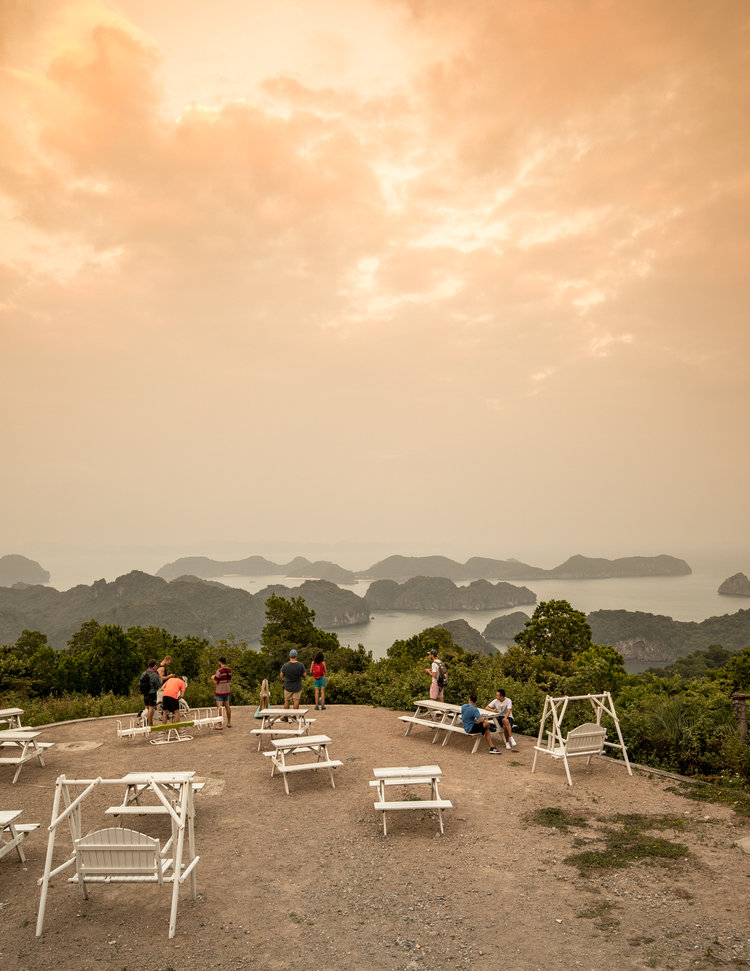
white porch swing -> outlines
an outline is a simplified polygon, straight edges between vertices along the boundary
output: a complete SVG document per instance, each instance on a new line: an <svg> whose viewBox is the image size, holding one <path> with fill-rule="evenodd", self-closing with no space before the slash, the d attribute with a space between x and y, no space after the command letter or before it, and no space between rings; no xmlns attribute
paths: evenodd
<svg viewBox="0 0 750 971"><path fill-rule="evenodd" d="M602 755L605 746L620 749L628 772L632 777L632 771L611 694L606 692L601 694L591 694L576 696L546 697L532 767L532 774L535 770L539 753L549 755L554 759L563 759L568 783L573 786L568 763L568 758L586 756L588 765L594 755ZM563 738L562 725L569 702L589 701L595 712L595 722L587 722L571 730ZM604 713L613 720L619 742L606 742L606 729L600 724ZM542 743L546 730L547 742ZM551 721L551 728L546 727Z"/></svg>

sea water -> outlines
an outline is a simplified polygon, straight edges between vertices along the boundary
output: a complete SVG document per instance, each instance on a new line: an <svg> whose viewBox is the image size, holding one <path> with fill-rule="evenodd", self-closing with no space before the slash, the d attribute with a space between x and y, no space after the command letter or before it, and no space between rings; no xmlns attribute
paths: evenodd
<svg viewBox="0 0 750 971"><path fill-rule="evenodd" d="M548 579L510 582L530 589L540 602L552 599L566 600L576 609L587 613L601 609L639 611L668 616L681 621L698 621L750 607L750 600L719 595L717 591L723 579L740 571L750 573L750 553L744 563L731 556L699 556L694 563L686 556L694 572L685 576L574 580ZM154 574L162 566L188 552L165 548L120 549L40 552L36 558L51 574L50 585L62 591L78 584L90 584L99 579L112 580L135 569ZM360 643L377 658L383 657L395 640L408 638L430 626L462 618L481 633L492 618L520 610L531 616L535 604L501 610L387 611L372 612L370 622L335 630L342 644L355 647ZM351 570L365 569L388 554L382 550L329 551L299 551L310 560L329 559ZM255 594L273 583L295 589L306 579L273 575L251 577L231 575L211 579ZM202 554L218 560L235 560L251 554L218 549ZM360 580L342 587L362 597L366 594L370 581ZM296 553L283 554L260 550L260 554L276 562L288 562ZM628 670L636 671L649 665L642 662L628 662Z"/></svg>

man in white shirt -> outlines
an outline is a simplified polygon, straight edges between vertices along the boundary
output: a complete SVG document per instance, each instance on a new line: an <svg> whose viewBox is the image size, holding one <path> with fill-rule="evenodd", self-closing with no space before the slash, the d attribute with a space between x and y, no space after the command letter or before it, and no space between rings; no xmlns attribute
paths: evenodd
<svg viewBox="0 0 750 971"><path fill-rule="evenodd" d="M511 749L511 747L516 747L516 742L513 736L512 732L514 721L512 714L512 703L511 699L506 697L504 689L498 689L496 692L496 698L487 705L487 709L496 711L499 717L499 721L502 727L505 738L506 749Z"/></svg>

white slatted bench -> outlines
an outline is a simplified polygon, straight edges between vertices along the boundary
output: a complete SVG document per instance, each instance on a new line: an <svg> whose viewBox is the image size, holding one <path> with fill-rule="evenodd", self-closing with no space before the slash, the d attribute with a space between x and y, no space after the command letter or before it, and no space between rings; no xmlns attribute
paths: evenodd
<svg viewBox="0 0 750 971"><path fill-rule="evenodd" d="M329 737L324 735L304 737L301 745L299 739L291 738L273 739L271 743L274 747L273 751L263 754L270 756L272 764L271 777L277 771L283 776L286 792L290 794L287 776L291 773L310 771L321 769L328 770L332 787L335 789L335 783L333 769L343 765L342 761L330 759L327 746L332 742ZM286 764L286 756L309 752L317 754L317 760L312 762Z"/></svg>
<svg viewBox="0 0 750 971"><path fill-rule="evenodd" d="M476 754L483 736L482 732L469 735L465 731L462 724L455 724L418 718L414 716L399 716L399 720L409 723L409 728L414 724L421 725L430 729L434 732L432 743L435 743L442 732L445 734L442 742L443 747L450 738L451 733L456 733L463 736L471 737L475 739L471 754Z"/></svg>
<svg viewBox="0 0 750 971"><path fill-rule="evenodd" d="M562 759L564 764L569 786L572 782L567 760L574 757L586 757L588 766L592 757L602 755L606 737L606 730L601 726L594 723L584 723L568 732L563 742L551 732L547 732L547 745L543 746L538 744L534 746L535 750L532 772L535 771L538 752L551 756L555 760Z"/></svg>
<svg viewBox="0 0 750 971"><path fill-rule="evenodd" d="M262 743L264 736L272 739L276 737L295 737L299 738L309 734L310 725L315 722L315 719L305 719L302 721L298 722L296 726L287 728L267 727L255 728L251 730L251 734L258 737L258 751L261 750Z"/></svg>
<svg viewBox="0 0 750 971"><path fill-rule="evenodd" d="M440 766L427 766L374 768L375 779L369 782L370 787L377 787L380 799L374 804L374 809L383 813L383 832L387 836L386 812L406 810L432 810L437 811L441 834L444 832L442 810L453 808L450 800L440 798L438 783L442 775ZM385 800L385 788L396 785L407 786L418 784L430 784L430 798L425 800L420 799L410 800Z"/></svg>

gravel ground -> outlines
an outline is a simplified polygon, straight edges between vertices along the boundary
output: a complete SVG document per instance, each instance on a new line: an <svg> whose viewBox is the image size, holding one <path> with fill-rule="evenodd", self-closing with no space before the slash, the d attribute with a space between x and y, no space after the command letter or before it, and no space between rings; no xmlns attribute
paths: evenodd
<svg viewBox="0 0 750 971"><path fill-rule="evenodd" d="M431 734L417 727L407 739L395 712L356 706L330 706L317 714L316 729L332 737L331 756L342 761L333 790L326 772L291 776L289 797L248 732L255 723L252 709L235 709L231 731L197 733L190 743L163 746L117 739L113 718L62 724L45 729L45 740L57 742L46 758L47 766L26 765L14 787L10 767L0 767L0 809L23 809L23 820L43 823L25 842L26 866L12 852L0 861L0 967L3 971L100 968L195 971L214 968L308 969L495 969L501 964L517 969L750 967L749 913L750 859L736 844L750 834L750 823L725 806L700 804L671 791L674 781L638 771L630 778L622 765L606 759L572 762L573 788L566 786L563 766L545 757L532 775L533 739L517 735L519 748L490 757L484 746L472 757L470 739L454 736L445 747L430 744ZM69 778L119 777L127 771L194 769L206 786L196 797L198 900L191 901L187 883L182 889L175 939L167 940L170 891L156 886L92 886L88 902L60 876L50 886L43 937L34 934L55 778L64 772ZM688 847L689 856L661 863L649 860L584 876L565 857L600 844L604 828L617 829L620 812L677 817L687 825L648 832ZM368 784L374 766L436 763L442 767L441 795L451 800L442 837L433 812L390 813L386 838ZM84 831L104 826L111 796L94 794L85 807ZM552 807L579 818L575 826L554 828L529 821L529 813ZM165 820L144 816L132 826L164 836ZM71 850L67 832L55 848L58 863Z"/></svg>

